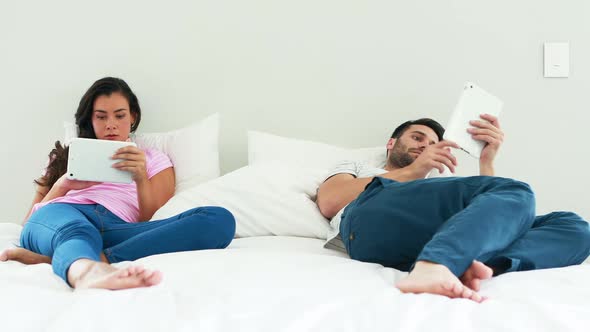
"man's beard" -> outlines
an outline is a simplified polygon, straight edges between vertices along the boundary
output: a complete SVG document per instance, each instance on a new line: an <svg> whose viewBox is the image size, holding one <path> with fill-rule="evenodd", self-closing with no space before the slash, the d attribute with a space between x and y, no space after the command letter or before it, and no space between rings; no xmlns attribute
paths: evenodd
<svg viewBox="0 0 590 332"><path fill-rule="evenodd" d="M406 145L405 145L398 139L395 143L389 155L388 159L388 163L391 167L396 168L402 168L408 166L413 163L415 159L412 155L408 153L408 149Z"/></svg>

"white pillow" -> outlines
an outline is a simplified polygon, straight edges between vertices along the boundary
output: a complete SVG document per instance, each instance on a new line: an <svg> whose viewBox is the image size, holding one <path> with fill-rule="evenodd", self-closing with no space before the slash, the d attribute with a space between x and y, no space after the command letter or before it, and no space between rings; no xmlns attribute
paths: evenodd
<svg viewBox="0 0 590 332"><path fill-rule="evenodd" d="M152 220L163 219L180 213L192 208L202 206L221 206L231 211L236 220L236 237L242 237L274 235L307 237L325 239L329 226L329 221L323 217L314 201L317 188L327 174L326 169L294 167L287 164L275 162L276 163L260 163L250 166L246 166L221 177L199 185L177 194L155 213Z"/></svg>
<svg viewBox="0 0 590 332"><path fill-rule="evenodd" d="M261 162L278 161L290 164L311 167L325 167L330 168L342 160L346 160L363 161L374 167L384 167L386 160L386 149L385 144L379 147L352 149L343 148L323 143L316 142L292 138L283 137L256 131L248 131L248 165L254 165Z"/></svg>
<svg viewBox="0 0 590 332"><path fill-rule="evenodd" d="M132 139L139 147L156 149L168 154L174 166L176 178L176 191L179 192L195 185L220 176L218 144L219 130L219 114L213 114L206 118L183 128L167 132L151 133L137 133ZM77 136L77 129L75 124L65 123L65 131L64 144L69 144L72 138Z"/></svg>

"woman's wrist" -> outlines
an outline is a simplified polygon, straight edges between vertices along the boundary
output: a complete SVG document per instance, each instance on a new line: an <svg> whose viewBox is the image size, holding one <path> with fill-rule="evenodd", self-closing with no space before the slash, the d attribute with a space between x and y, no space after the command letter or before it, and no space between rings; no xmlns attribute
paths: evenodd
<svg viewBox="0 0 590 332"><path fill-rule="evenodd" d="M137 186L141 186L146 185L149 183L149 178L148 180L147 174L143 174L145 175L139 177L135 179L134 180Z"/></svg>

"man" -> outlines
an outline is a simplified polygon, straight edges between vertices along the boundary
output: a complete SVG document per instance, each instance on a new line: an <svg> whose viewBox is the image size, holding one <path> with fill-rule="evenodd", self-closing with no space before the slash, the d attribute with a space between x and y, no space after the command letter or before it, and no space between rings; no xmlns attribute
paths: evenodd
<svg viewBox="0 0 590 332"><path fill-rule="evenodd" d="M453 298L465 298L480 302L484 300L478 293L480 281L507 272L566 266L580 263L590 255L590 226L576 214L569 212L556 212L535 218L535 196L527 184L510 179L494 177L494 159L505 137L495 116L481 114L482 121L471 121L473 128L467 129L473 138L486 143L479 160L480 176L424 178L433 170L443 173L445 167L454 173L457 161L449 148L459 148L455 143L441 140L445 129L431 118L405 122L396 129L387 143L387 163L383 169L373 168L358 162L344 162L336 168L318 189L317 205L325 217L331 219L332 231L325 246L346 250L351 258L411 272L395 286L403 292L440 294Z"/></svg>

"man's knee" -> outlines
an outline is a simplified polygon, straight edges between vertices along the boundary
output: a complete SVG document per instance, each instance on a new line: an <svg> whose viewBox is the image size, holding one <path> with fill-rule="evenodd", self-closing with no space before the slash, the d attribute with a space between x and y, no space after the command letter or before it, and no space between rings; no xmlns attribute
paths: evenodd
<svg viewBox="0 0 590 332"><path fill-rule="evenodd" d="M556 211L543 215L537 216L535 220L535 226L553 225L562 226L566 226L577 229L580 233L585 234L590 232L589 225L582 217L575 213L567 211Z"/></svg>
<svg viewBox="0 0 590 332"><path fill-rule="evenodd" d="M529 184L516 180L512 179L503 179L503 183L500 184L502 193L508 199L504 202L509 202L510 206L517 211L528 211L531 221L535 215L535 208L536 202L534 193Z"/></svg>
<svg viewBox="0 0 590 332"><path fill-rule="evenodd" d="M572 227L576 230L573 234L575 238L579 241L588 252L590 255L590 224L578 215L574 213L570 212L555 212L560 214L560 219L564 221L572 224Z"/></svg>
<svg viewBox="0 0 590 332"><path fill-rule="evenodd" d="M578 244L590 253L590 224L577 214L569 211L557 211L536 217L534 227L541 227L545 226L554 227L568 232L568 239L573 243Z"/></svg>
<svg viewBox="0 0 590 332"><path fill-rule="evenodd" d="M510 179L510 184L509 184L511 188L517 195L521 197L522 201L526 202L528 204L534 203L535 201L534 193L532 189L529 184L526 183L521 181Z"/></svg>
<svg viewBox="0 0 590 332"><path fill-rule="evenodd" d="M574 213L570 212L564 212L560 219L564 222L570 223L573 230L571 233L571 239L572 243L577 243L580 249L581 261L582 263L590 254L590 224L584 220L578 215Z"/></svg>

